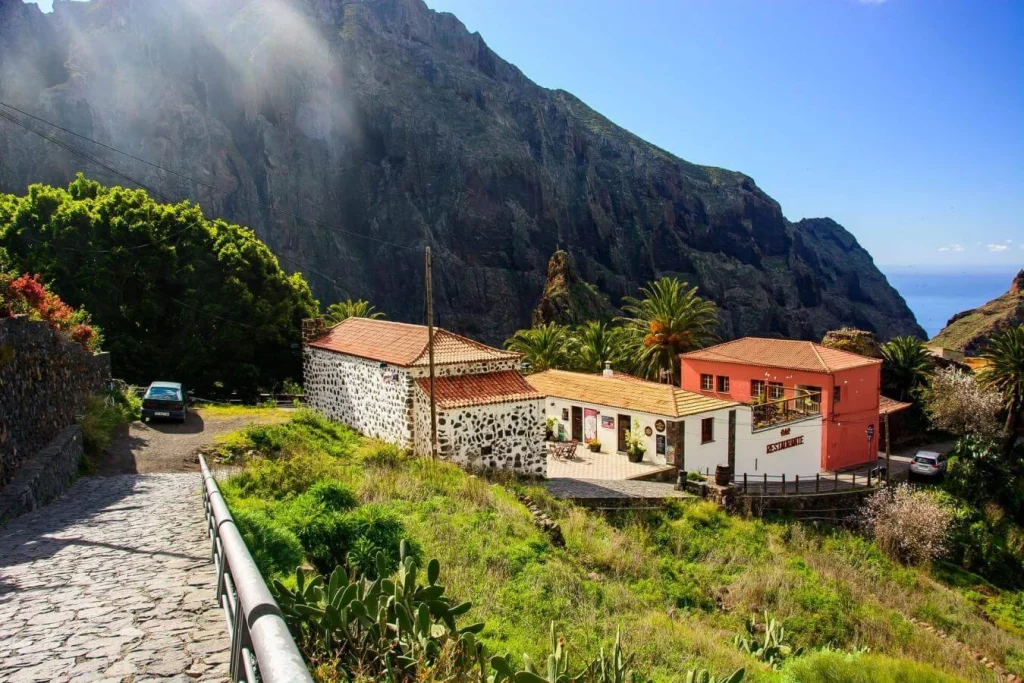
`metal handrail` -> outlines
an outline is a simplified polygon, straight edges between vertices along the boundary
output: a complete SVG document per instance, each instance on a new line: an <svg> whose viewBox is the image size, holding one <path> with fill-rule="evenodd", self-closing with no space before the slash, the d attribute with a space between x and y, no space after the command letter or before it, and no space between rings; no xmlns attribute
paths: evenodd
<svg viewBox="0 0 1024 683"><path fill-rule="evenodd" d="M203 494L212 554L217 574L216 600L223 609L231 641L230 676L234 683L263 681L269 683L312 683L312 678L282 616L279 608L250 554L204 458L201 454L199 459L203 480Z"/></svg>

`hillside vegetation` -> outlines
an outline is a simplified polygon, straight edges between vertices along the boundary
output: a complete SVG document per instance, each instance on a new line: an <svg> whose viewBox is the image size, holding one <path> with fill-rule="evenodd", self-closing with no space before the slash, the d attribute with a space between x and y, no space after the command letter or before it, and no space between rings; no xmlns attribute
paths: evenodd
<svg viewBox="0 0 1024 683"><path fill-rule="evenodd" d="M744 667L748 681L990 681L992 674L962 649L908 621L912 617L935 626L1013 671L1024 671L1024 626L1021 597L943 564L933 571L896 565L871 542L854 533L783 522L752 521L727 515L705 502L685 502L660 511L611 519L549 499L540 487L510 479L491 480L466 473L453 465L409 458L391 446L369 441L310 412L299 412L290 423L253 427L229 437L220 447L230 460L254 450L243 471L224 483L224 492L264 572L294 586L294 565L304 561L322 573L339 563L366 568L370 557L381 551L397 566L399 540L406 537L418 559L438 558L449 595L474 603L464 622L485 622L480 636L489 653L544 660L548 651L548 626L554 620L574 662L587 660L614 642L617 628L638 672L657 681L679 681L690 668L708 668L720 677ZM790 643L805 649L775 669L738 650L732 639L744 633L747 617L767 611L784 625ZM528 494L561 523L567 547L558 549L535 525L515 494ZM321 680L337 678L330 656L307 650Z"/></svg>
<svg viewBox="0 0 1024 683"><path fill-rule="evenodd" d="M976 355L984 349L990 336L998 330L1024 324L1024 271L1020 271L1006 293L977 308L962 312L950 319L945 328L928 343L931 345L963 351L969 355Z"/></svg>
<svg viewBox="0 0 1024 683"><path fill-rule="evenodd" d="M160 204L141 190L102 186L79 175L66 189L33 184L24 196L0 195L0 270L35 274L69 305L86 309L105 335L104 349L110 352L114 375L140 385L159 379L182 381L199 392L221 389L250 393L302 375L297 347L302 319L317 314L318 306L302 276L285 274L268 248L248 229L219 220L207 220L198 206L185 202L174 205Z"/></svg>

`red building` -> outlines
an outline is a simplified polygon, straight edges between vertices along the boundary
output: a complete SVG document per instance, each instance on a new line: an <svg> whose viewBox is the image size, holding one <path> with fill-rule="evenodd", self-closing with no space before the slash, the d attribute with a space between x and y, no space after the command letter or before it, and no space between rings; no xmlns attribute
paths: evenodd
<svg viewBox="0 0 1024 683"><path fill-rule="evenodd" d="M819 412L822 420L821 470L833 470L875 461L878 451L881 360L825 347L811 342L775 339L744 338L680 355L682 389L720 398L752 404L754 429L768 429L803 419L817 418Z"/></svg>

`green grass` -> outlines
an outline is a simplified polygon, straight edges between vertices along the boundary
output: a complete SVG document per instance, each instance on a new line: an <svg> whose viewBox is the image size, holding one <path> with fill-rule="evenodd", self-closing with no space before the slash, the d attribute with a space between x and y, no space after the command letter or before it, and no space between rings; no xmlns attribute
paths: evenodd
<svg viewBox="0 0 1024 683"><path fill-rule="evenodd" d="M485 621L482 638L490 652L545 656L548 624L554 619L577 663L611 645L619 628L626 651L635 653L637 667L656 681L677 681L689 668L708 668L720 676L745 666L748 681L863 681L990 680L985 669L963 652L907 621L908 616L924 619L1012 669L1024 660L1024 639L1016 626L1021 594L995 592L985 609L948 575L894 564L869 541L852 533L787 523L754 521L726 515L708 502L674 504L663 512L627 515L613 520L551 499L542 489L505 478L495 481L469 474L452 465L407 457L392 447L365 439L304 411L288 423L253 426L232 437L231 448L264 452L224 485L225 496L236 513L253 516L271 536L262 541L250 530L247 541L270 545L270 557L260 560L272 575L296 560L291 538L298 539L306 560L316 565L364 554L370 542L386 550L399 533L412 540L421 557L440 559L443 581L454 595L475 603L465 622ZM731 642L749 614L767 610L783 622L793 642L811 652L779 671L771 670L740 653ZM555 548L512 492L525 492L561 524L567 548ZM310 493L328 481L338 509L327 510L322 495ZM871 654L813 653L826 645L841 650L868 648Z"/></svg>
<svg viewBox="0 0 1024 683"><path fill-rule="evenodd" d="M103 452L109 444L117 428L139 418L141 414L141 399L131 391L116 388L92 396L87 399L85 411L79 422L82 430L85 457L81 468L87 473L95 468L94 462Z"/></svg>

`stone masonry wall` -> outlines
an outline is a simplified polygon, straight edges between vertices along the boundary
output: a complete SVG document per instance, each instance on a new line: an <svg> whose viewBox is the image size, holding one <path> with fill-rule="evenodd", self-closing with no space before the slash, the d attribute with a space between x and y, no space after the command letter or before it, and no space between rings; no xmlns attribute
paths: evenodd
<svg viewBox="0 0 1024 683"><path fill-rule="evenodd" d="M0 488L9 483L22 466L83 413L87 397L101 389L110 374L109 354L94 354L85 350L42 322L17 317L0 319Z"/></svg>
<svg viewBox="0 0 1024 683"><path fill-rule="evenodd" d="M437 420L439 455L443 458L469 468L508 469L525 474L546 476L547 454L544 442L546 424L542 398L524 401L465 407L438 411ZM417 390L415 403L416 441L415 449L418 454L428 455L430 430L429 401L425 392Z"/></svg>
<svg viewBox="0 0 1024 683"><path fill-rule="evenodd" d="M63 493L75 479L84 450L80 425L71 425L63 430L43 449L36 453L20 468L15 476L0 492L0 524L51 502Z"/></svg>
<svg viewBox="0 0 1024 683"><path fill-rule="evenodd" d="M304 387L308 404L330 419L347 425L365 435L394 443L402 447L411 446L413 437L412 408L412 378L406 369L331 351L304 346Z"/></svg>

